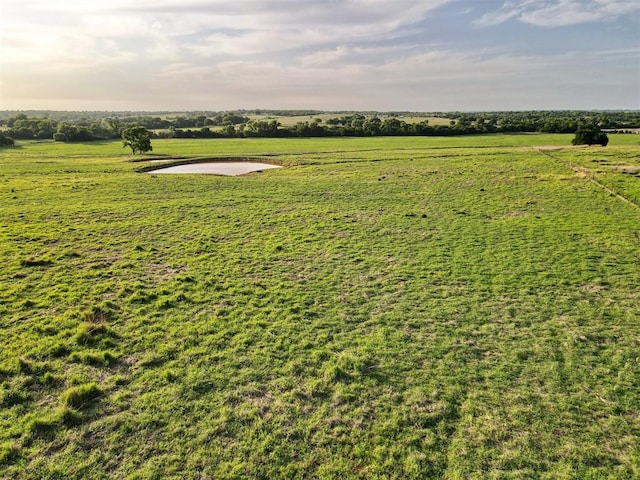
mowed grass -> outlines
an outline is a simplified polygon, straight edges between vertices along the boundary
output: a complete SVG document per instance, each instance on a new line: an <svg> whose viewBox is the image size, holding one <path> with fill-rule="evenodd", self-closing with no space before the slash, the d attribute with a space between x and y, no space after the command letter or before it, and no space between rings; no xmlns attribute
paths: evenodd
<svg viewBox="0 0 640 480"><path fill-rule="evenodd" d="M4 264L0 274L0 478L592 478L631 479L640 477L640 325L640 210L591 182L594 175L631 198L640 178L617 168L636 166L640 149L635 145L560 149L542 153L533 146L569 144L570 136L506 136L491 137L282 140L153 141L154 153L170 155L261 157L290 167L239 177L141 174L117 142L80 145L33 143L0 151L0 247ZM593 169L587 176L573 166Z"/></svg>

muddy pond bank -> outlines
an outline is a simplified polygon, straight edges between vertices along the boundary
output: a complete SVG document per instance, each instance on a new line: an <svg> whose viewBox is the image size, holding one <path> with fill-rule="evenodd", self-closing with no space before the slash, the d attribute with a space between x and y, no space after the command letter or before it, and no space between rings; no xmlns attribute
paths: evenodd
<svg viewBox="0 0 640 480"><path fill-rule="evenodd" d="M261 163L249 162L214 162L210 163L196 163L170 166L147 171L147 173L158 174L210 174L230 176L235 176L253 172L258 172L269 169L282 168L281 166Z"/></svg>
<svg viewBox="0 0 640 480"><path fill-rule="evenodd" d="M152 165L148 164L136 170L141 173L162 174L208 174L228 176L236 176L254 172L260 172L267 169L282 168L282 166L262 162L258 160L242 159L218 159L196 158L184 159L176 158L158 159L156 158L149 161Z"/></svg>

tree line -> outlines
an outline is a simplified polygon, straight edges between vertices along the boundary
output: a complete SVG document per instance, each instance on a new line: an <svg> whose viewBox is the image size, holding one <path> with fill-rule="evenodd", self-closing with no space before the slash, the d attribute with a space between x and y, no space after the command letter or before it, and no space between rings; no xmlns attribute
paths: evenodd
<svg viewBox="0 0 640 480"><path fill-rule="evenodd" d="M588 126L617 131L640 127L640 111L545 111L469 113L461 112L432 113L427 115L447 119L447 123L432 125L425 114L419 114L417 121L406 122L401 113L349 112L326 119L312 118L318 111L302 111L311 115L309 119L290 126L282 126L276 118L251 119L249 115L256 112L242 111L229 112L202 112L169 116L124 113L116 114L104 112L79 112L75 118L67 112L57 120L51 112L39 117L29 117L23 112L0 118L1 138L26 140L33 139L51 139L64 142L73 142L121 138L123 130L135 126L141 126L151 131L152 138L219 138L286 137L375 136L442 136L499 133L531 132L550 133L575 133L582 127ZM300 111L261 111L262 115L286 114L299 115Z"/></svg>
<svg viewBox="0 0 640 480"><path fill-rule="evenodd" d="M532 132L545 133L575 133L582 129L591 128L599 130L603 129L636 128L632 125L640 125L640 115L623 120L607 118L603 119L590 116L570 116L554 118L548 116L530 117L507 114L502 116L491 114L460 114L451 119L448 125L431 125L427 119L412 122L408 122L396 117L381 118L377 116L368 116L359 113L323 120L317 118L284 127L276 120L254 120L234 125L227 125L219 129L204 127L198 129L170 127L167 131L156 132L155 137L174 138L235 138L258 137L289 137L382 136L446 136L478 134Z"/></svg>

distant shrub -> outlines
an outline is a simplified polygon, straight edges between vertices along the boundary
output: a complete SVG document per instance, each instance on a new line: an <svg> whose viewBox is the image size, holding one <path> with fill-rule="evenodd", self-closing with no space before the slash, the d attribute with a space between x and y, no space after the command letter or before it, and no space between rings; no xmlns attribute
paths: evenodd
<svg viewBox="0 0 640 480"><path fill-rule="evenodd" d="M607 134L598 127L594 125L583 125L577 128L575 136L571 143L574 145L594 145L598 144L603 146L607 145L609 140Z"/></svg>
<svg viewBox="0 0 640 480"><path fill-rule="evenodd" d="M2 133L0 133L0 147L9 146L14 146L14 139Z"/></svg>

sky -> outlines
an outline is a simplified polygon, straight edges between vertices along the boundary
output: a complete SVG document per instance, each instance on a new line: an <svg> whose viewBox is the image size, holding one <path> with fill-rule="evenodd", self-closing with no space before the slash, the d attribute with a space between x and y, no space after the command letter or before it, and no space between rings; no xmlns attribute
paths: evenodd
<svg viewBox="0 0 640 480"><path fill-rule="evenodd" d="M640 0L101 0L0 0L0 110L66 110L215 111L239 109L291 109L413 111L427 112L566 109L640 109Z"/></svg>

